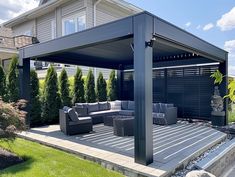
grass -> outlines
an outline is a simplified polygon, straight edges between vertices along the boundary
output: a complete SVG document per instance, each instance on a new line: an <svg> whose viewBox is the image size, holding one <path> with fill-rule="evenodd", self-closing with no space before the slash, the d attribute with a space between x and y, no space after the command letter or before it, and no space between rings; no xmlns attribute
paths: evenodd
<svg viewBox="0 0 235 177"><path fill-rule="evenodd" d="M5 170L0 171L0 177L60 177L105 177L121 177L122 175L118 173L108 170L101 166L97 164L80 158L75 155L41 145L37 143L18 138L13 142L8 143L4 142L0 142L0 147L8 150L24 158L25 162L5 169Z"/></svg>

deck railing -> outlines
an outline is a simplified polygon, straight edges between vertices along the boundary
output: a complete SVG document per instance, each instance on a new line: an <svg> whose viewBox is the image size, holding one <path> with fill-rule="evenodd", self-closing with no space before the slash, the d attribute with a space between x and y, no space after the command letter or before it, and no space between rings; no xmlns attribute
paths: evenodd
<svg viewBox="0 0 235 177"><path fill-rule="evenodd" d="M16 49L20 48L33 44L38 43L38 41L36 37L29 36L23 35L19 35L21 36L12 37L8 37L0 36L0 48Z"/></svg>

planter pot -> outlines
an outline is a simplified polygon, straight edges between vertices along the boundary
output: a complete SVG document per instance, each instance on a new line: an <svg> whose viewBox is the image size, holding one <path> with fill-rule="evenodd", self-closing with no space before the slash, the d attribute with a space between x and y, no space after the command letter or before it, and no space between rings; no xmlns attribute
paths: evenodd
<svg viewBox="0 0 235 177"><path fill-rule="evenodd" d="M226 124L225 117L225 112L219 113L220 114L216 113L213 113L213 111L211 117L212 125L215 126L225 126L226 125L225 122Z"/></svg>

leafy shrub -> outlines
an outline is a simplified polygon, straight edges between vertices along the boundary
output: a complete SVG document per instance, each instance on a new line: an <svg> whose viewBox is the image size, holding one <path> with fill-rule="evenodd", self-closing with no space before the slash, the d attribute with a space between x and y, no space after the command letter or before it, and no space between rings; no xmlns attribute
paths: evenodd
<svg viewBox="0 0 235 177"><path fill-rule="evenodd" d="M95 86L94 77L93 73L91 69L90 68L85 82L85 98L86 102L91 103L95 102L96 101Z"/></svg>
<svg viewBox="0 0 235 177"><path fill-rule="evenodd" d="M108 99L111 101L113 101L117 99L117 82L115 74L115 70L112 70L109 77L108 84L108 90L107 88L108 92Z"/></svg>
<svg viewBox="0 0 235 177"><path fill-rule="evenodd" d="M58 91L58 89L57 74L53 66L50 66L47 71L46 79L45 80L45 84L43 92L42 105L42 117L46 124L47 123L58 123L59 110L60 106L60 99Z"/></svg>
<svg viewBox="0 0 235 177"><path fill-rule="evenodd" d="M63 68L59 78L59 87L61 102L61 107L66 106L71 106L71 99L69 93L70 93L69 88L68 76L66 71L65 68Z"/></svg>
<svg viewBox="0 0 235 177"><path fill-rule="evenodd" d="M83 77L82 75L82 71L78 66L77 69L76 73L74 77L73 95L73 101L74 105L76 103L80 103L85 102L85 98L84 95L85 94L84 87L84 79L81 77Z"/></svg>
<svg viewBox="0 0 235 177"><path fill-rule="evenodd" d="M16 132L22 131L25 130L25 124L26 112L22 111L22 109L24 109L26 105L26 101L24 100L20 100L16 103L7 103L3 102L0 98L0 140L6 141L9 140L13 140L16 136Z"/></svg>
<svg viewBox="0 0 235 177"><path fill-rule="evenodd" d="M96 89L97 99L99 101L106 101L107 99L107 91L106 89L107 85L105 79L104 80L103 75L100 71L98 78L97 79L97 85Z"/></svg>

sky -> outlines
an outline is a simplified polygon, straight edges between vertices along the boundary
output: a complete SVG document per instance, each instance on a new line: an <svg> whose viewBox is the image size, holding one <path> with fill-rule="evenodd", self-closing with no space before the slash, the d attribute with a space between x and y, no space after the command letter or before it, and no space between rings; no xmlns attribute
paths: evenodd
<svg viewBox="0 0 235 177"><path fill-rule="evenodd" d="M154 14L163 19L168 21L205 40L229 52L229 74L235 76L235 0L125 0L137 6ZM17 16L22 13L31 9L37 7L39 0L0 0L0 23L10 19Z"/></svg>

